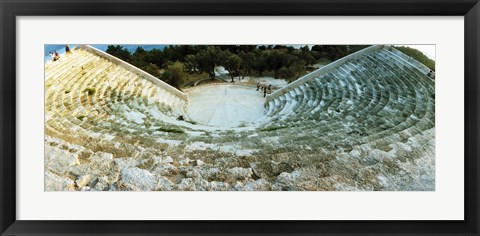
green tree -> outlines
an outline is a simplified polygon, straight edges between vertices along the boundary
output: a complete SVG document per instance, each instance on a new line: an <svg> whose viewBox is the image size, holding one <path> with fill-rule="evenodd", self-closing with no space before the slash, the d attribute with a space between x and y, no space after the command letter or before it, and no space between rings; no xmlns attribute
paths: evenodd
<svg viewBox="0 0 480 236"><path fill-rule="evenodd" d="M287 49L287 46L283 45L276 45L272 48L276 50Z"/></svg>
<svg viewBox="0 0 480 236"><path fill-rule="evenodd" d="M333 61L348 55L362 49L367 47L371 45L314 45L311 50L318 60L318 58L327 58L332 61Z"/></svg>
<svg viewBox="0 0 480 236"><path fill-rule="evenodd" d="M373 45L348 45L348 53L350 54L358 51L368 47Z"/></svg>
<svg viewBox="0 0 480 236"><path fill-rule="evenodd" d="M279 74L278 73L281 68L289 65L290 58L286 52L282 50L273 50L265 57L267 68L273 71L274 72L274 76L275 78L279 78Z"/></svg>
<svg viewBox="0 0 480 236"><path fill-rule="evenodd" d="M254 51L254 58L252 64L252 69L256 71L261 75L259 76L263 76L263 72L268 69L266 57L267 59L267 53L264 51L263 51L257 50L259 51Z"/></svg>
<svg viewBox="0 0 480 236"><path fill-rule="evenodd" d="M130 62L131 62L132 56L128 50L124 48L120 45L109 45L107 48L106 53L110 54L125 61Z"/></svg>
<svg viewBox="0 0 480 236"><path fill-rule="evenodd" d="M198 65L197 60L195 56L190 54L185 57L185 61L184 63L186 68L189 73L194 73L198 72L197 69Z"/></svg>
<svg viewBox="0 0 480 236"><path fill-rule="evenodd" d="M215 67L222 64L225 60L225 54L219 47L213 46L208 46L208 47L196 54L196 61L198 65L198 68L200 71L208 73L212 79L215 78L215 70L214 72Z"/></svg>
<svg viewBox="0 0 480 236"><path fill-rule="evenodd" d="M280 67L278 74L279 78L283 78L288 79L292 77L293 77L293 73L291 69L284 66L281 69Z"/></svg>
<svg viewBox="0 0 480 236"><path fill-rule="evenodd" d="M254 64L256 60L256 56L255 51L258 49L255 49L251 51L243 51L239 53L239 57L241 58L241 66L240 64L242 79L243 79L248 72L250 74L252 69L254 68Z"/></svg>
<svg viewBox="0 0 480 236"><path fill-rule="evenodd" d="M180 62L174 62L166 68L164 72L161 77L162 80L171 85L179 89L181 85L183 85L187 78L188 74L186 73L186 69L184 64Z"/></svg>
<svg viewBox="0 0 480 236"><path fill-rule="evenodd" d="M150 74L158 78L161 77L160 67L159 69L155 64L151 63L150 63L146 65L141 68L141 69Z"/></svg>
<svg viewBox="0 0 480 236"><path fill-rule="evenodd" d="M302 60L296 60L292 62L292 63L289 67L289 68L291 72L291 77L287 78L289 79L298 78L301 74L305 72L305 70L306 62Z"/></svg>
<svg viewBox="0 0 480 236"><path fill-rule="evenodd" d="M316 60L313 53L310 50L308 46L305 46L300 49L299 58L305 62L305 65L310 65L314 64Z"/></svg>
<svg viewBox="0 0 480 236"><path fill-rule="evenodd" d="M411 57L420 62L426 66L433 71L435 71L435 61L429 58L424 54L420 51L416 49L408 47L402 46L395 46L394 48Z"/></svg>
<svg viewBox="0 0 480 236"><path fill-rule="evenodd" d="M132 64L136 65L138 67L142 68L146 67L149 63L146 59L147 53L142 47L137 47L137 48L133 54L132 57Z"/></svg>
<svg viewBox="0 0 480 236"><path fill-rule="evenodd" d="M147 56L147 60L151 63L155 64L158 68L162 68L165 62L163 55L163 54L162 50L158 49L152 49L152 50L148 52Z"/></svg>
<svg viewBox="0 0 480 236"><path fill-rule="evenodd" d="M229 71L229 73L232 82L234 81L234 77L239 76L241 72L242 60L239 55L234 54L230 52L226 52L225 54L224 61L222 64L225 68L225 69Z"/></svg>

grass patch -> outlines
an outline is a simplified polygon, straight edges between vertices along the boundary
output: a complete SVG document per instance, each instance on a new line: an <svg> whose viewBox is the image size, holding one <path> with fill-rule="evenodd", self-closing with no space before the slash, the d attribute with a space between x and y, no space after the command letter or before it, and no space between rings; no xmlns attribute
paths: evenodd
<svg viewBox="0 0 480 236"><path fill-rule="evenodd" d="M157 128L156 131L166 132L171 133L185 133L185 131L181 129L175 128L159 127L161 128Z"/></svg>
<svg viewBox="0 0 480 236"><path fill-rule="evenodd" d="M269 127L260 129L261 132L272 131L281 129L288 128L287 126L271 126L273 127Z"/></svg>
<svg viewBox="0 0 480 236"><path fill-rule="evenodd" d="M192 120L184 120L187 122L194 125L198 124L196 121Z"/></svg>
<svg viewBox="0 0 480 236"><path fill-rule="evenodd" d="M388 143L384 142L378 142L376 143L372 144L373 148L386 152L388 152L392 150L392 149L389 145Z"/></svg>
<svg viewBox="0 0 480 236"><path fill-rule="evenodd" d="M92 151L82 151L78 156L78 157L80 164L82 164L87 163L89 158L93 153Z"/></svg>
<svg viewBox="0 0 480 236"><path fill-rule="evenodd" d="M97 91L95 89L91 88L87 88L83 91L86 92L89 94L87 95L92 95Z"/></svg>
<svg viewBox="0 0 480 236"><path fill-rule="evenodd" d="M247 125L245 123L241 123L238 127L246 127Z"/></svg>

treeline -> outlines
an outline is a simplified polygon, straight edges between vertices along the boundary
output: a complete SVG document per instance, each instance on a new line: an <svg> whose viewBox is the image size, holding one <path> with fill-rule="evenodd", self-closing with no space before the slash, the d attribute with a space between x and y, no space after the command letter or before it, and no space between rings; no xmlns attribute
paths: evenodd
<svg viewBox="0 0 480 236"><path fill-rule="evenodd" d="M311 50L315 52L318 58L327 58L332 61L334 61L350 54L370 46L372 45L314 45Z"/></svg>
<svg viewBox="0 0 480 236"><path fill-rule="evenodd" d="M289 80L293 80L307 72L307 68L321 59L335 60L366 47L369 45L358 46L336 45L315 45L311 49L307 46L296 48L290 46L276 45L171 45L166 47L162 50L156 49L146 51L142 47L138 47L132 54L126 49L119 45L109 45L106 52L128 62L178 88L185 84L188 75L205 73L211 78L215 78L215 67L222 66L228 71L232 81L236 77L242 78L247 75L257 75L261 76L265 73L270 73L276 78L281 78Z"/></svg>
<svg viewBox="0 0 480 236"><path fill-rule="evenodd" d="M435 71L435 61L429 58L424 54L420 51L416 49L408 47L402 46L395 46L394 48L411 57L420 62L426 66L433 71Z"/></svg>

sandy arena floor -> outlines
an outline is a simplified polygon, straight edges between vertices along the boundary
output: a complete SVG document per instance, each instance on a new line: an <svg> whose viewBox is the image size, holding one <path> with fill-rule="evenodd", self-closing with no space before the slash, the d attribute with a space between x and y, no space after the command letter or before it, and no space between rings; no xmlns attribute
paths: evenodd
<svg viewBox="0 0 480 236"><path fill-rule="evenodd" d="M265 99L261 93L252 87L224 84L216 85L210 85L200 86L189 91L189 104L187 110L188 116L193 120L201 124L220 127L237 127L251 124L264 115L264 103Z"/></svg>

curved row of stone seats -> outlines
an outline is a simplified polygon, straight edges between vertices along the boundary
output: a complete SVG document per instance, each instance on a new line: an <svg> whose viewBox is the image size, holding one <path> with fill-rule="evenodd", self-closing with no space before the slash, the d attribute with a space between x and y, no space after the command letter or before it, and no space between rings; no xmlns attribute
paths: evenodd
<svg viewBox="0 0 480 236"><path fill-rule="evenodd" d="M81 48L73 50L72 54L64 54L59 61L47 63L45 67L46 83L45 89L46 119L45 126L46 138L60 139L73 145L84 145L84 152L100 151L95 148L100 141L103 151L107 151L121 153L122 148L130 147L132 156L138 155L146 147L138 146L134 147L124 141L126 136L135 134L135 137L143 137L138 140L151 140L148 142L154 143L151 138L142 136L157 132L158 127L164 127L170 125L163 121L169 119L174 119L179 115L183 115L187 101L183 98L176 96L157 84L109 59ZM93 139L98 139L89 143Z"/></svg>
<svg viewBox="0 0 480 236"><path fill-rule="evenodd" d="M420 71L423 73L428 75L431 72L431 76L428 76L434 79L435 77L435 73L433 72L427 67L423 64L419 62L411 57L406 55L398 50L392 47L388 47L387 50L390 53L394 54L403 60L404 60L404 63L407 63L412 65L412 66L418 68L416 69Z"/></svg>
<svg viewBox="0 0 480 236"><path fill-rule="evenodd" d="M291 133L298 132L299 127L307 134L315 133L323 137L327 136L331 145L344 144L349 147L363 143L386 139L398 133L414 135L433 128L435 119L434 82L417 64L400 57L398 51L392 52L392 47L374 46L366 50L347 57L334 68L324 72L320 70L311 74L319 74L306 79L294 87L287 88L269 96L266 103L266 115L271 120L276 122L276 126L292 127ZM289 133L288 129L282 129L282 132ZM267 127L272 125L267 122Z"/></svg>
<svg viewBox="0 0 480 236"><path fill-rule="evenodd" d="M175 116L183 114L187 102L184 97L180 97L170 92L171 88L162 87L146 79L141 75L123 65L104 57L91 49L80 48L73 50L73 54L64 54L59 61L47 63L45 68L46 84L46 108L47 116L61 115L68 111L70 116L83 115L90 113L116 115L122 115L122 112L115 112L119 105L123 103L125 109L141 113L146 112L156 114L160 111L166 114Z"/></svg>

